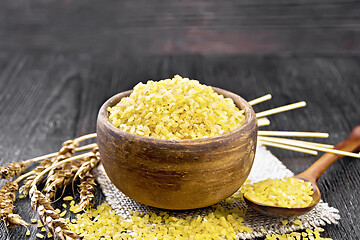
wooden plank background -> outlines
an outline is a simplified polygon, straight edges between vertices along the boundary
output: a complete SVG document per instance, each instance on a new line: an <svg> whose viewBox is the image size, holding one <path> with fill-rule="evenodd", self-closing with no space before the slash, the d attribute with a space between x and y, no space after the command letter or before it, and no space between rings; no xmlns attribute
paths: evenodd
<svg viewBox="0 0 360 240"><path fill-rule="evenodd" d="M158 0L148 1L144 0L138 1L126 0L122 1L108 0L103 1L91 0L64 1L46 0L5 0L0 2L0 48L20 51L33 50L66 53L83 53L84 57L109 55L114 57L124 54L179 54L190 53L215 54L360 54L360 1L307 0L285 1L281 0L209 1L200 0L192 1L164 1Z"/></svg>
<svg viewBox="0 0 360 240"><path fill-rule="evenodd" d="M353 127L360 123L359 95L360 87L360 57L331 57L311 58L307 57L215 56L124 57L113 63L101 63L84 60L79 57L66 57L59 55L18 55L1 54L0 59L0 154L1 164L29 158L56 151L65 140L95 131L95 124L98 109L104 101L115 93L132 88L136 83L150 79L159 79L178 74L201 80L204 84L216 86L233 91L250 100L270 92L275 97L270 101L256 106L254 110L259 111L301 100L308 101L308 106L304 109L284 113L271 117L271 125L262 129L268 130L329 131L331 138L322 140L309 139L327 143L335 144L346 138ZM344 158L330 167L320 179L319 185L323 195L323 200L340 210L341 220L339 225L327 225L325 236L338 240L343 239L356 239L360 236L359 227L360 223L359 216L360 161L352 158ZM289 168L296 173L303 171L318 157L276 149L270 149ZM15 212L21 215L28 222L32 216L29 199L17 200ZM8 229L10 235L6 234L3 224L0 224L0 239L24 239L25 228ZM96 197L96 205L105 200L99 188ZM36 226L30 226L33 240L37 231ZM53 205L60 208L61 202L57 202ZM65 195L72 193L69 188Z"/></svg>
<svg viewBox="0 0 360 240"><path fill-rule="evenodd" d="M104 101L117 92L130 89L141 80L168 78L176 74L200 80L204 84L220 87L235 92L249 100L268 93L274 96L273 100L255 107L258 111L302 100L308 101L307 108L277 115L271 118L272 125L263 129L272 130L321 131L330 133L330 138L320 141L335 144L346 138L352 128L360 123L360 16L360 1L308 0L286 1L279 0L209 1L163 1L65 0L2 0L0 6L0 165L56 151L64 140L95 131L95 123L98 109ZM338 225L326 225L324 235L336 239L360 239L360 192L360 161L352 158L344 158L333 165L324 173L319 182L324 201L339 209L342 218ZM276 149L270 149L288 168L297 173L302 171L318 158L313 156ZM0 223L0 239L24 239L25 228L7 229ZM17 200L15 211L29 221L33 216L28 199ZM96 205L105 200L99 188L96 195ZM33 236L27 239L35 240L36 226L29 226ZM54 207L62 205L58 201Z"/></svg>

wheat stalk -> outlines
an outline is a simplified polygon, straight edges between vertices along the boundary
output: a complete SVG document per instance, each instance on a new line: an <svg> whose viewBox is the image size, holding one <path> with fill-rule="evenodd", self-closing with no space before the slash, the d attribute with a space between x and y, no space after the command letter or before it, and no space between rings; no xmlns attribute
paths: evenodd
<svg viewBox="0 0 360 240"><path fill-rule="evenodd" d="M51 165L53 161L52 159L46 159L42 161L39 166L34 169L30 175L31 176L26 177L26 178L24 181L22 186L20 187L19 192L25 196L29 195L28 194L34 179L36 178L36 176Z"/></svg>
<svg viewBox="0 0 360 240"><path fill-rule="evenodd" d="M73 181L77 181L76 180L79 176L80 180L82 178L93 169L100 163L100 155L98 147L94 147L96 148L93 148L90 155L84 158L84 162L79 169L75 175Z"/></svg>
<svg viewBox="0 0 360 240"><path fill-rule="evenodd" d="M80 184L78 185L80 194L80 208L85 209L92 206L93 204L94 198L94 194L96 190L96 187L95 178L91 173L91 172L100 162L100 155L98 147L96 147L92 150L90 155L84 158L84 162L76 173L73 179L73 183L75 182L78 177L80 180Z"/></svg>
<svg viewBox="0 0 360 240"><path fill-rule="evenodd" d="M14 227L17 225L21 225L25 226L28 224L18 215L13 213L14 209L14 203L16 199L16 193L18 189L18 185L17 182L7 182L1 187L0 192L0 219L4 222L6 226L11 225L9 226Z"/></svg>
<svg viewBox="0 0 360 240"><path fill-rule="evenodd" d="M80 207L83 209L85 209L93 206L93 203L95 196L94 196L96 189L95 177L90 173L88 173L84 176L80 177L80 184L78 185L80 194Z"/></svg>
<svg viewBox="0 0 360 240"><path fill-rule="evenodd" d="M31 201L31 205L34 211L36 210L42 223L47 226L51 233L56 235L59 239L64 240L81 239L78 235L68 229L66 223L62 221L58 214L54 210L51 205L49 199L53 197L58 189L62 188L69 184L77 173L83 176L84 172L88 172L88 169L92 169L96 164L95 159L97 161L96 152L93 152L72 157L75 152L89 149L90 145L78 148L80 142L95 136L94 134L90 134L79 137L73 140L69 140L63 143L62 147L57 153L24 161L11 163L4 167L0 167L0 179L4 178L9 179L18 174L18 178L12 182L7 182L0 188L0 219L7 225L13 227L17 225L21 225L25 226L28 224L18 215L13 213L14 209L14 203L16 199L16 193L19 188L18 183L24 180L24 185L20 188L20 192L25 195L30 195ZM47 179L44 189L46 196L37 189L37 185L43 180L47 174ZM40 165L33 170L24 174L22 174L32 162L40 162ZM95 187L95 183L86 178L88 186L92 192ZM86 201L91 202L93 198L89 194ZM79 173L80 168L82 169Z"/></svg>
<svg viewBox="0 0 360 240"><path fill-rule="evenodd" d="M48 199L52 199L55 195L57 190L62 188L69 184L79 169L82 163L82 161L73 161L75 162L64 163L64 164L53 169L53 174L49 176L48 176L47 180L43 189L43 192L45 192Z"/></svg>
<svg viewBox="0 0 360 240"><path fill-rule="evenodd" d="M36 190L31 193L31 204L33 211L37 211L40 220L43 224L47 226L50 232L54 235L56 234L57 237L62 240L80 240L80 237L75 233L69 230L65 222L60 219L59 215L55 212L53 207L51 205L49 201L40 191Z"/></svg>
<svg viewBox="0 0 360 240"><path fill-rule="evenodd" d="M59 150L58 154L54 159L52 163L53 164L55 164L71 157L72 157L75 152L75 149L78 147L79 143L78 141L74 140L68 140L64 142L61 149ZM50 185L51 184L49 180L49 178L53 175L54 175L56 168L54 168L48 173L46 185Z"/></svg>
<svg viewBox="0 0 360 240"><path fill-rule="evenodd" d="M72 156L75 152L76 146L77 148L78 143L73 143L76 141L72 140L68 140L63 143L62 147L59 151L56 156L48 159L46 159L40 162L40 166L39 166L32 171L35 173L27 177L24 181L23 185L20 189L19 192L26 196L28 195L33 182L38 175L39 174L50 166L56 163L64 160Z"/></svg>
<svg viewBox="0 0 360 240"><path fill-rule="evenodd" d="M7 166L5 167L0 167L0 179L9 179L14 176L17 175L19 176L25 170L29 164L29 163L27 164L22 161L23 162L15 162L7 164Z"/></svg>

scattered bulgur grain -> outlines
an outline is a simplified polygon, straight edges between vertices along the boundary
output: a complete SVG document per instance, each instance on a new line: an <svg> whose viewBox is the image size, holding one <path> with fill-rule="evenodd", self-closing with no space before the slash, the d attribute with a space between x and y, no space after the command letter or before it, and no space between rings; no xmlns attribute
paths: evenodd
<svg viewBox="0 0 360 240"><path fill-rule="evenodd" d="M64 217L66 214L67 210L65 210L59 214L60 217Z"/></svg>
<svg viewBox="0 0 360 240"><path fill-rule="evenodd" d="M235 199L230 197L228 198L226 198L225 201L227 204L232 204L233 203Z"/></svg>
<svg viewBox="0 0 360 240"><path fill-rule="evenodd" d="M86 239L101 239L101 237L106 236L110 239L203 239L236 239L236 233L242 232L251 234L252 230L248 227L243 225L243 220L246 214L243 210L236 207L229 209L225 209L220 204L213 206L213 211L204 217L199 216L195 217L188 216L184 218L173 216L168 212L163 211L158 213L152 212L145 213L133 212L130 220L126 220L116 214L106 202L93 209L88 209L85 213L77 215L77 222L69 224L69 229L76 232Z"/></svg>
<svg viewBox="0 0 360 240"><path fill-rule="evenodd" d="M233 198L238 199L242 199L243 197L244 196L240 193L236 193L232 195Z"/></svg>
<svg viewBox="0 0 360 240"><path fill-rule="evenodd" d="M38 238L43 239L44 237L45 236L39 233L37 233L36 236Z"/></svg>
<svg viewBox="0 0 360 240"><path fill-rule="evenodd" d="M294 223L296 225L300 225L298 226L302 225L302 221L300 220L295 220Z"/></svg>
<svg viewBox="0 0 360 240"><path fill-rule="evenodd" d="M63 201L72 201L73 199L73 197L71 196L65 196L63 199Z"/></svg>
<svg viewBox="0 0 360 240"><path fill-rule="evenodd" d="M37 223L37 219L32 219L34 218L30 219L31 223Z"/></svg>
<svg viewBox="0 0 360 240"><path fill-rule="evenodd" d="M83 210L84 209L79 206L78 206L74 208L72 212L76 214L77 213L79 213L83 211Z"/></svg>
<svg viewBox="0 0 360 240"><path fill-rule="evenodd" d="M288 221L289 220L283 220L281 221L282 225L287 225Z"/></svg>
<svg viewBox="0 0 360 240"><path fill-rule="evenodd" d="M67 206L64 202L62 205L63 208L67 208Z"/></svg>
<svg viewBox="0 0 360 240"><path fill-rule="evenodd" d="M293 232L286 234L278 234L266 235L266 236L265 240L333 240L330 238L324 238L320 236L320 233L319 228L311 229L307 228L309 229L306 229L306 232Z"/></svg>

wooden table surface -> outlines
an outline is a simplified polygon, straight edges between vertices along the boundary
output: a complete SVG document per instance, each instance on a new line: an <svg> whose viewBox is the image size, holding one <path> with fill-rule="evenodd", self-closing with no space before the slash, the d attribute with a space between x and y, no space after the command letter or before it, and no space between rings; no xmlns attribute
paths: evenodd
<svg viewBox="0 0 360 240"><path fill-rule="evenodd" d="M270 93L274 96L272 100L255 106L255 110L259 111L303 100L308 104L306 108L270 116L271 125L261 129L268 130L288 130L329 132L329 139L309 139L331 144L335 144L346 138L353 127L360 124L360 58L358 6L357 2L347 2L342 5L329 1L320 1L312 7L310 0L295 5L279 3L266 5L267 1L244 1L243 5L232 8L229 3L217 9L215 5L216 1L172 4L168 9L159 1L155 1L151 7L146 1L133 6L129 0L118 4L110 1L103 5L90 0L88 4L83 1L8 1L0 2L0 161L2 167L7 163L26 159L57 151L64 141L95 131L97 112L104 101L116 93L130 89L137 83L171 77L176 74L200 80L201 83L233 91L248 100ZM360 159L345 157L329 168L318 181L323 200L339 210L341 217L339 225L326 225L324 236L339 239L360 239L360 191ZM300 173L319 157L272 148L272 152L294 173ZM4 224L0 222L0 239L35 239L36 226L30 226L32 237L25 237L26 228L5 229ZM27 221L34 216L31 210L29 199L17 200L15 211ZM177 13L175 6L188 11L188 16L180 10L178 19L166 13ZM96 194L96 205L104 201L104 197L99 188ZM156 17L150 10L163 12L162 17ZM222 20L212 25L213 17ZM317 15L318 24L311 25ZM244 36L244 43L237 42ZM299 23L312 17L307 23ZM251 12L264 14L254 16ZM62 205L58 201L54 206Z"/></svg>

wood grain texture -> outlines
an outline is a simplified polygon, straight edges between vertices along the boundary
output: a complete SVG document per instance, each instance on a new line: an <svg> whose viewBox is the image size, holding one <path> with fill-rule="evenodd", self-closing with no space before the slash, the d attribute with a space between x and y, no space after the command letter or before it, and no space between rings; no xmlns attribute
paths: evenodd
<svg viewBox="0 0 360 240"><path fill-rule="evenodd" d="M329 54L360 53L360 1L284 1L278 0L269 2L264 0L244 1L202 1L179 1L171 2L158 0L149 2L144 0L135 2L130 0L122 1L109 0L103 1L90 0L66 1L21 0L17 1L5 0L0 3L0 49L25 50L78 53L85 57L106 55L114 57L124 54L181 54L186 53L227 54L316 54Z"/></svg>
<svg viewBox="0 0 360 240"><path fill-rule="evenodd" d="M302 100L309 104L306 108L270 116L271 125L261 129L266 130L289 130L330 132L330 139L312 139L321 142L335 144L346 138L353 127L360 123L360 110L358 104L360 100L360 57L306 57L214 56L189 55L185 56L153 57L136 56L120 58L112 63L106 59L83 59L82 56L46 54L14 54L3 52L0 55L0 154L1 164L29 158L56 151L64 140L95 131L97 113L103 102L115 93L130 89L138 82L150 79L160 79L179 74L200 80L204 84L215 86L232 91L249 100L271 92L273 99L255 106L256 112ZM325 235L336 240L345 239L359 239L359 213L360 161L346 157L333 164L319 180L319 185L324 201L340 210L341 219L339 225L327 225ZM311 165L318 157L277 149L270 149L295 173L299 173ZM19 239L25 235L25 228L8 229L8 236L2 223L0 225L0 239ZM16 202L16 211L28 221L33 215L27 198ZM104 197L99 190L96 195L96 204L103 202ZM31 239L35 239L36 226L30 226L32 233ZM58 201L54 207L62 205ZM65 194L72 193L70 189Z"/></svg>
<svg viewBox="0 0 360 240"><path fill-rule="evenodd" d="M255 106L256 112L302 100L308 101L307 108L271 116L271 125L261 129L266 130L286 130L330 132L330 139L308 139L335 144L346 138L354 126L360 124L360 34L359 1L318 0L284 1L280 0L208 1L184 1L170 2L157 0L153 1L87 1L3 0L0 4L0 164L12 162L56 151L64 140L95 131L96 117L100 106L112 95L132 88L136 83L150 79L162 79L178 74L199 80L203 83L232 91L249 100L271 92L273 99ZM319 180L319 186L324 200L340 210L341 219L339 225L327 225L325 235L336 240L345 239L359 239L360 193L360 161L348 157L340 160L330 167ZM270 149L295 173L299 173L311 165L318 157L276 149ZM24 239L25 228L8 229L8 233L0 223L0 239ZM28 221L33 216L28 199L17 201L16 211ZM105 200L99 189L96 194L96 205ZM36 226L29 226L32 233L30 240L35 239ZM54 207L62 205L58 201ZM72 193L70 188L65 194Z"/></svg>

